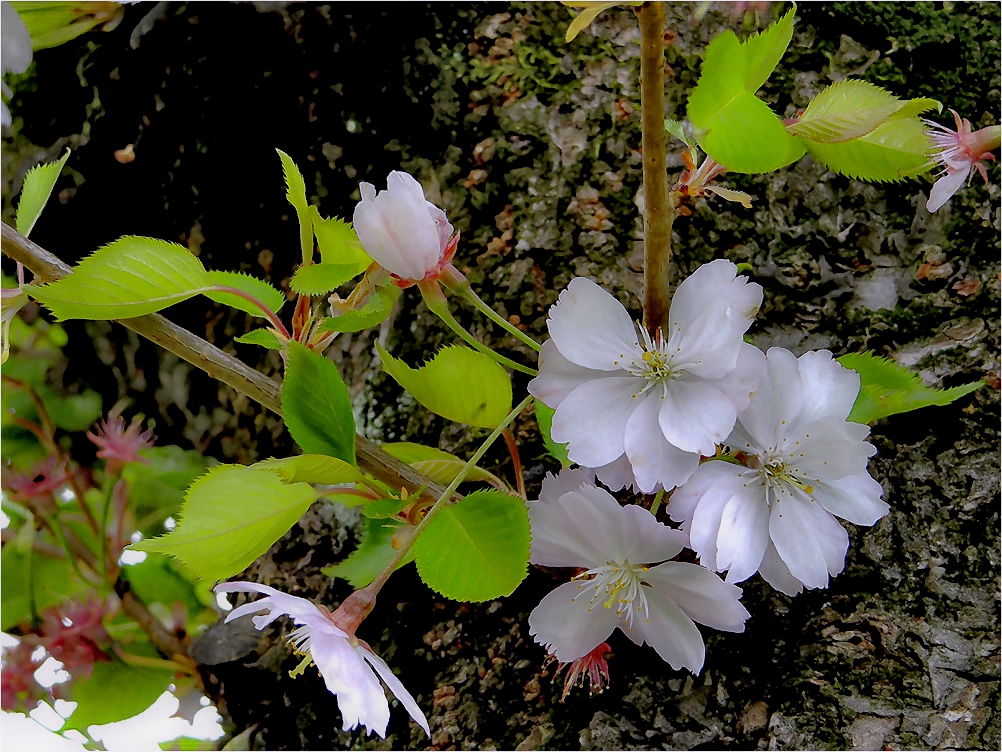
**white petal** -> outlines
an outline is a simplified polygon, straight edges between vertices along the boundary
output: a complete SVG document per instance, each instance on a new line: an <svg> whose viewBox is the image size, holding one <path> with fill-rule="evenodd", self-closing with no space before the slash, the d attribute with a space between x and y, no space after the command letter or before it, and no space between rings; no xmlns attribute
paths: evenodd
<svg viewBox="0 0 1002 752"><path fill-rule="evenodd" d="M26 71L32 59L32 48L30 34L23 20L14 8L5 1L2 5L2 45L0 45L0 61L4 75L10 72L19 74Z"/></svg>
<svg viewBox="0 0 1002 752"><path fill-rule="evenodd" d="M737 266L722 258L701 266L680 284L673 296L669 315L671 327L679 326L685 331L700 317L710 312L729 309L733 312L730 320L731 326L743 333L750 325L761 304L763 291L760 285L748 282L746 278L737 274Z"/></svg>
<svg viewBox="0 0 1002 752"><path fill-rule="evenodd" d="M699 501L709 488L720 479L727 476L735 477L743 470L739 466L723 461L707 461L700 464L688 482L673 492L668 503L667 510L672 520L685 523L692 519L693 513Z"/></svg>
<svg viewBox="0 0 1002 752"><path fill-rule="evenodd" d="M657 521L649 511L640 506L631 504L621 508L625 540L621 549L626 554L621 558L612 559L616 561L628 560L632 564L650 564L664 561L678 555L688 542L688 537L682 531L670 528Z"/></svg>
<svg viewBox="0 0 1002 752"><path fill-rule="evenodd" d="M538 644L542 645L561 662L567 663L584 656L608 638L619 622L619 617L615 609L604 607L603 591L595 601L590 601L596 589L591 581L573 581L562 585L547 595L531 613L529 617L530 633Z"/></svg>
<svg viewBox="0 0 1002 752"><path fill-rule="evenodd" d="M671 443L683 451L699 453L711 457L715 451L715 444L723 442L733 428L737 415L736 407L723 393L704 382L683 379L668 382L659 415L659 422L665 437Z"/></svg>
<svg viewBox="0 0 1002 752"><path fill-rule="evenodd" d="M718 576L702 566L680 562L667 562L649 570L647 580L658 590L664 593L688 616L696 622L722 631L743 632L750 614L740 603L742 592L739 587L725 582Z"/></svg>
<svg viewBox="0 0 1002 752"><path fill-rule="evenodd" d="M636 480L632 466L625 453L611 463L595 468L595 472L599 480L612 491L618 491L629 486L636 491Z"/></svg>
<svg viewBox="0 0 1002 752"><path fill-rule="evenodd" d="M253 611L258 611L267 608L271 610L271 614L254 617L255 627L262 629L280 616L287 615L297 624L323 625L324 630L331 630L346 638L344 633L336 627L323 615L312 601L287 594L265 585L258 583L236 581L221 583L214 588L215 592L252 592L266 595L266 598L260 599L253 604L258 608L246 609L247 604L236 609L228 615L227 621Z"/></svg>
<svg viewBox="0 0 1002 752"><path fill-rule="evenodd" d="M793 354L783 348L771 348L766 354L766 373L748 407L740 415L740 423L751 437L755 446L767 450L779 444L787 426L793 427L793 422L799 414L805 397L797 359Z"/></svg>
<svg viewBox="0 0 1002 752"><path fill-rule="evenodd" d="M738 349L738 356L735 368L723 377L706 381L709 385L721 392L730 399L739 413L748 407L753 393L758 387L765 375L766 367L765 355L756 347L742 342Z"/></svg>
<svg viewBox="0 0 1002 752"><path fill-rule="evenodd" d="M746 208L750 210L753 197L744 192L715 186L705 186L704 190L711 192L728 201L742 204Z"/></svg>
<svg viewBox="0 0 1002 752"><path fill-rule="evenodd" d="M636 486L644 493L651 493L660 485L668 489L685 483L696 469L699 463L699 453L682 451L667 441L659 423L659 413L661 409L661 401L658 394L661 390L655 389L634 411L626 425L624 446L635 477Z"/></svg>
<svg viewBox="0 0 1002 752"><path fill-rule="evenodd" d="M848 545L848 535L840 523L819 504L794 496L787 495L773 502L770 520L770 534L777 551L793 576L809 588L823 588L828 586L829 574L836 575L843 569L845 555Z"/></svg>
<svg viewBox="0 0 1002 752"><path fill-rule="evenodd" d="M727 473L720 472L720 477L706 489L695 508L688 529L691 548L699 555L701 564L712 570L720 569L716 559L718 538L722 513L727 503L736 495L744 499L749 503L755 503L755 498L760 493L764 500L764 491L759 490L759 481L755 479L750 481L742 477L743 468L728 463L720 462L729 465L730 469Z"/></svg>
<svg viewBox="0 0 1002 752"><path fill-rule="evenodd" d="M359 645L355 650L361 657L369 663L397 699L405 708L418 725L430 736L430 729L427 719L411 695L384 661L378 656Z"/></svg>
<svg viewBox="0 0 1002 752"><path fill-rule="evenodd" d="M384 738L390 715L388 703L383 689L373 671L345 639L330 635L319 633L311 636L311 656L321 673L329 691L336 695L343 720L343 730L347 731L355 728L360 724Z"/></svg>
<svg viewBox="0 0 1002 752"><path fill-rule="evenodd" d="M832 358L832 354L826 350L806 352L798 360L798 366L805 394L810 396L802 404L797 420L800 424L806 424L823 417L834 417L845 421L852 408L858 394L860 385L860 378L858 373L844 367Z"/></svg>
<svg viewBox="0 0 1002 752"><path fill-rule="evenodd" d="M869 434L869 427L855 423L848 423L835 417L826 417L813 422L802 428L800 432L793 434L782 444L787 466L795 469L796 474L810 485L819 479L826 481L853 475L866 470L868 458L877 452L874 446L862 440Z"/></svg>
<svg viewBox="0 0 1002 752"><path fill-rule="evenodd" d="M535 397L554 410L569 393L579 386L592 380L612 375L608 372L583 368L567 360L559 351L551 338L543 343L539 358L539 374L529 382L527 390Z"/></svg>
<svg viewBox="0 0 1002 752"><path fill-rule="evenodd" d="M578 468L574 469L563 469L555 476L551 473L547 473L542 482L538 502L555 502L564 494L578 489L585 484L594 485L595 475L593 471L585 468Z"/></svg>
<svg viewBox="0 0 1002 752"><path fill-rule="evenodd" d="M740 348L743 343L742 332L733 326L730 308L721 307L707 310L685 329L672 322L674 329L670 344L675 351L673 361L681 366L685 372L706 379L716 379L724 376L736 367Z"/></svg>
<svg viewBox="0 0 1002 752"><path fill-rule="evenodd" d="M570 499L566 505L559 500L555 502L532 502L527 505L532 529L532 539L530 561L537 565L557 567L579 567L590 568L603 565L608 561L602 532L610 520L614 520L616 512L608 509L603 503L594 504L587 496L580 499Z"/></svg>
<svg viewBox="0 0 1002 752"><path fill-rule="evenodd" d="M858 525L871 526L888 513L890 506L880 499L883 491L881 484L871 477L867 471L836 480L817 484L814 490L814 497L823 507L836 516Z"/></svg>
<svg viewBox="0 0 1002 752"><path fill-rule="evenodd" d="M662 591L656 588L648 588L646 592L649 611L648 619L634 618L633 629L636 636L630 634L629 628L624 623L619 627L638 643L639 637L643 636L643 641L652 646L661 658L667 662L675 671L685 667L694 673L698 673L704 663L705 651L703 640L692 619L688 616Z"/></svg>
<svg viewBox="0 0 1002 752"><path fill-rule="evenodd" d="M972 165L968 164L965 169L948 168L945 174L937 180L930 192L926 206L928 212L933 213L943 206L964 184L969 174Z"/></svg>
<svg viewBox="0 0 1002 752"><path fill-rule="evenodd" d="M735 583L744 581L758 570L769 541L769 508L761 491L761 481L757 478L747 477L749 487L731 498L722 510L720 528L717 537L716 566L718 570L728 570L727 583Z"/></svg>
<svg viewBox="0 0 1002 752"><path fill-rule="evenodd" d="M598 379L583 384L572 391L556 409L551 426L551 435L554 441L568 444L568 455L571 461L586 467L599 467L613 461L623 454L626 424L632 412L643 397L638 395L643 379L627 376Z"/></svg>
<svg viewBox="0 0 1002 752"><path fill-rule="evenodd" d="M794 596L803 591L803 583L798 580L790 573L789 569L780 557L774 545L770 540L761 564L759 572L763 579L772 587L789 596Z"/></svg>
<svg viewBox="0 0 1002 752"><path fill-rule="evenodd" d="M549 310L548 328L553 341L566 359L582 367L605 371L624 370L627 364L634 360L639 360L642 354L632 320L623 305L609 293L590 280L578 277L571 280L567 288L561 292L556 303Z"/></svg>

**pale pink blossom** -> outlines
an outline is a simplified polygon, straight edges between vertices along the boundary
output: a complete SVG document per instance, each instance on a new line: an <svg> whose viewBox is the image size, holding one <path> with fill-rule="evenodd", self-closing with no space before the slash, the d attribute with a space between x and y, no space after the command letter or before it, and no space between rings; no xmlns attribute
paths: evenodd
<svg viewBox="0 0 1002 752"><path fill-rule="evenodd" d="M962 119L956 111L951 110L955 119L956 131L929 120L925 121L930 128L927 133L935 147L933 158L943 168L931 191L926 207L930 213L938 210L968 181L974 170L978 171L987 185L988 179L984 161L996 159L990 151L1000 147L1000 126L996 125L973 132L970 120Z"/></svg>

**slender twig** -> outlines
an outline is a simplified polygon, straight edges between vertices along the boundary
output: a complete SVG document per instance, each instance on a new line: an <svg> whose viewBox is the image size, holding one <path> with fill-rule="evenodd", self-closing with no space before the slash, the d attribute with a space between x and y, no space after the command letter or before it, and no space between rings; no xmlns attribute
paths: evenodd
<svg viewBox="0 0 1002 752"><path fill-rule="evenodd" d="M41 426L50 438L47 444L54 445L54 441L55 427L43 402L38 394L30 384L21 380L11 377L6 374L2 376L2 380L8 384L16 388L27 392L32 401L39 416Z"/></svg>
<svg viewBox="0 0 1002 752"><path fill-rule="evenodd" d="M516 480L516 488L519 495L526 500L526 493L522 467L518 447L513 434L509 429L505 429L502 434L508 448L513 464L513 470Z"/></svg>
<svg viewBox="0 0 1002 752"><path fill-rule="evenodd" d="M478 296L466 278L456 280L450 279L447 283L447 287L460 295L470 302L475 308L535 351L540 351L541 347L534 339L520 330L509 321L505 319Z"/></svg>

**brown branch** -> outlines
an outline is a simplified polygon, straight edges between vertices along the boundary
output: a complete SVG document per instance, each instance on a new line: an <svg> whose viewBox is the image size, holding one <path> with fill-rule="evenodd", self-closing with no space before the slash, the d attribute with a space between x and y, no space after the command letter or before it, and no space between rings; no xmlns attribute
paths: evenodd
<svg viewBox="0 0 1002 752"><path fill-rule="evenodd" d="M121 324L143 336L273 411L281 416L281 385L199 337L156 314L117 320ZM356 454L360 466L376 478L396 488L404 487L414 494L423 489L422 493L435 498L444 491L443 487L389 454L378 445L357 434L356 439ZM38 282L57 280L72 270L58 258L3 223L2 228L2 249L5 254L22 264L34 273Z"/></svg>

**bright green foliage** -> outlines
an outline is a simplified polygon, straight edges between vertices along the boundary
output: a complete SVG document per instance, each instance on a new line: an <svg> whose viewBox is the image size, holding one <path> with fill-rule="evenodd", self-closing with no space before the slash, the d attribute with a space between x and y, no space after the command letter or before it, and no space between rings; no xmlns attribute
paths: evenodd
<svg viewBox="0 0 1002 752"><path fill-rule="evenodd" d="M360 273L356 264L330 264L323 263L301 266L295 273L291 282L291 286L294 292L304 295L313 296L325 295L336 289Z"/></svg>
<svg viewBox="0 0 1002 752"><path fill-rule="evenodd" d="M193 584L179 568L178 564L165 555L150 553L144 561L134 565L129 565L122 568L121 575L124 580L128 581L131 591L146 604L159 603L170 609L176 601L183 603L191 614L195 614L203 609Z"/></svg>
<svg viewBox="0 0 1002 752"><path fill-rule="evenodd" d="M313 234L310 210L307 200L305 181L294 161L286 154L280 150L276 150L281 159L287 187L287 199L295 209L298 218L303 261L307 263L313 261Z"/></svg>
<svg viewBox="0 0 1002 752"><path fill-rule="evenodd" d="M53 388L49 387L39 392L50 418L56 426L67 431L84 431L90 428L100 417L103 411L103 402L100 394L92 390L88 389L78 394L70 395L63 395Z"/></svg>
<svg viewBox="0 0 1002 752"><path fill-rule="evenodd" d="M511 594L527 574L531 535L527 510L523 500L494 490L472 493L456 504L443 507L430 521L415 542L415 556L420 576L427 585L446 597L459 601L479 602Z"/></svg>
<svg viewBox="0 0 1002 752"><path fill-rule="evenodd" d="M39 165L29 170L25 176L18 207L16 221L16 228L18 232L27 237L48 201L55 183L61 172L70 154L68 148L62 158L57 161Z"/></svg>
<svg viewBox="0 0 1002 752"><path fill-rule="evenodd" d="M385 443L381 446L388 453L422 473L432 480L443 485L449 485L467 463L463 459L439 449L409 442L398 443ZM486 470L475 466L466 476L466 482L486 482L500 489L506 489L507 485L499 478Z"/></svg>
<svg viewBox="0 0 1002 752"><path fill-rule="evenodd" d="M130 487L129 504L144 536L163 532L162 522L167 517L177 512L183 502L185 490L214 464L214 460L206 457L194 450L187 450L171 445L143 450L140 454L147 459L148 463L128 463L123 470L123 476L128 482Z"/></svg>
<svg viewBox="0 0 1002 752"><path fill-rule="evenodd" d="M572 1L562 3L565 5L582 8L581 12L572 20L565 34L565 42L569 43L582 31L589 26L598 15L607 10L618 5L640 5L642 2L576 2Z"/></svg>
<svg viewBox="0 0 1002 752"><path fill-rule="evenodd" d="M262 303L267 309L274 313L279 312L286 300L282 292L271 285L247 274L239 272L217 271L209 271L208 277L212 284L237 289L252 296ZM232 307L254 316L262 317L266 315L261 309L244 298L230 293L215 291L206 291L206 296L215 301Z"/></svg>
<svg viewBox="0 0 1002 752"><path fill-rule="evenodd" d="M927 406L948 404L970 393L984 385L982 381L939 391L925 386L918 375L888 359L876 356L871 353L849 353L837 359L842 365L860 374L861 388L848 420L854 422L867 424L887 416L914 410Z"/></svg>
<svg viewBox="0 0 1002 752"><path fill-rule="evenodd" d="M815 159L829 169L852 178L876 182L893 182L927 171L933 165L928 157L931 144L920 121L913 117L904 119L892 118L866 135L856 139L840 143L819 143L802 139L808 151Z"/></svg>
<svg viewBox="0 0 1002 752"><path fill-rule="evenodd" d="M356 549L343 561L320 570L327 576L343 579L356 588L361 588L371 583L390 562L397 552L392 546L392 540L396 534L412 528L404 522L388 519L366 518L364 531ZM413 548L400 564L401 567L414 559Z"/></svg>
<svg viewBox="0 0 1002 752"><path fill-rule="evenodd" d="M365 505L362 509L362 513L365 517L381 519L394 518L410 503L410 499L392 498L387 498L374 501Z"/></svg>
<svg viewBox="0 0 1002 752"><path fill-rule="evenodd" d="M394 358L383 347L376 345L385 371L413 395L419 403L433 412L450 420L471 425L492 428L501 423L511 409L512 403L511 383L508 375L500 365L485 355L461 346L449 346L439 351L434 358L419 369L414 369Z"/></svg>
<svg viewBox="0 0 1002 752"><path fill-rule="evenodd" d="M796 122L786 127L792 133L815 142L834 143L848 141L868 134L892 116L896 115L906 108L911 116L942 105L934 100L925 98L908 101L902 100L877 86L864 81L845 79L828 87L813 100Z"/></svg>
<svg viewBox="0 0 1002 752"><path fill-rule="evenodd" d="M786 50L792 37L794 13L793 9L767 29L741 43L733 32L728 30L715 37L708 47L697 86L690 96L687 109L688 117L697 130L697 138L704 151L729 170L749 173L766 172L778 169L800 158L804 152L803 146L786 131L780 118L754 94L766 81Z"/></svg>
<svg viewBox="0 0 1002 752"><path fill-rule="evenodd" d="M18 624L26 623L30 620L32 593L36 609L40 612L86 590L87 586L75 576L66 558L54 558L35 552L29 557L31 541L29 537L23 551L16 541L5 542L0 557L0 629L6 631Z"/></svg>
<svg viewBox="0 0 1002 752"><path fill-rule="evenodd" d="M261 555L299 519L316 497L316 492L306 483L285 483L275 472L234 465L221 465L211 470L200 478L188 489L181 512L181 521L172 533L158 538L145 540L131 546L135 550L168 554L179 559L201 579L210 580L224 579L241 571Z"/></svg>
<svg viewBox="0 0 1002 752"><path fill-rule="evenodd" d="M373 262L364 249L351 223L337 217L322 218L315 206L311 208L311 219L323 264L340 265L354 265L358 274L366 270Z"/></svg>
<svg viewBox="0 0 1002 752"><path fill-rule="evenodd" d="M153 238L128 236L102 247L80 262L71 274L55 282L40 286L30 285L26 287L30 294L49 308L57 319L109 319L133 317L155 312L207 290L212 284L200 261L182 246Z"/></svg>
<svg viewBox="0 0 1002 752"><path fill-rule="evenodd" d="M169 669L130 665L113 655L111 661L94 661L92 674L86 680L73 682L69 700L78 703L76 708L63 727L63 731L72 729L85 731L89 726L110 723L134 716L150 707L167 688L173 677L173 672ZM128 652L137 653L143 649L137 645L129 645ZM147 648L145 657L158 657L152 648Z"/></svg>
<svg viewBox="0 0 1002 752"><path fill-rule="evenodd" d="M265 469L276 473L287 483L306 483L324 485L333 485L363 481L363 476L356 467L334 457L314 454L308 454L281 459L269 459L253 464L250 469Z"/></svg>
<svg viewBox="0 0 1002 752"><path fill-rule="evenodd" d="M355 332L378 325L388 317L401 293L401 289L388 279L377 287L375 291L360 308L336 317L325 319L320 331L329 332Z"/></svg>
<svg viewBox="0 0 1002 752"><path fill-rule="evenodd" d="M691 151L697 151L697 145L685 131L682 125L679 121L672 119L665 119L665 129L667 133L673 136L684 144Z"/></svg>
<svg viewBox="0 0 1002 752"><path fill-rule="evenodd" d="M568 456L567 445L554 442L551 436L551 429L552 421L555 410L549 407L537 399L534 402L537 421L542 435L545 448L550 455L559 461L564 468L569 467L571 463Z"/></svg>
<svg viewBox="0 0 1002 752"><path fill-rule="evenodd" d="M305 452L335 457L355 466L355 427L350 398L336 365L328 359L296 342L290 342L282 391L282 408L286 424L293 438Z"/></svg>
<svg viewBox="0 0 1002 752"><path fill-rule="evenodd" d="M86 2L51 2L51 0L17 1L10 3L22 18L29 32L33 51L49 48L60 45L85 33L97 25L107 23L112 20L109 7L89 9ZM121 14L121 8L114 11Z"/></svg>
<svg viewBox="0 0 1002 752"><path fill-rule="evenodd" d="M281 350L283 346L282 343L271 329L257 329L235 338L235 342L246 344L253 344L274 350Z"/></svg>

